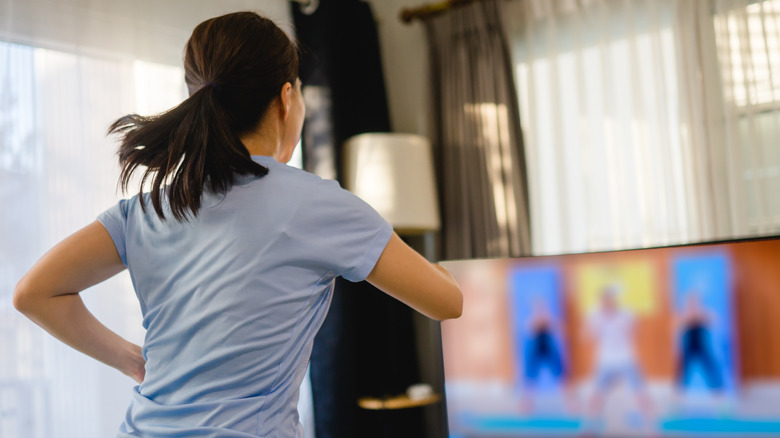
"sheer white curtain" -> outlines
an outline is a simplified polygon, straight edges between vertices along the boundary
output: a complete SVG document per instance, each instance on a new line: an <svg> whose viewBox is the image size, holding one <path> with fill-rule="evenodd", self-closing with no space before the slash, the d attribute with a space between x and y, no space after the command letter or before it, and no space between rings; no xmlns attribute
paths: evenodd
<svg viewBox="0 0 780 438"><path fill-rule="evenodd" d="M114 435L129 400L130 380L55 341L12 309L9 296L17 279L50 246L91 221L101 212L119 199L116 189L118 174L113 144L105 136L107 126L118 116L142 108L152 111L160 111L181 101L185 93L181 68L128 60L90 57L77 54L0 42L0 75L3 125L0 138L0 176L2 180L3 226L0 256L3 260L1 321L4 328L0 357L4 416L0 416L1 436L66 437L93 437ZM83 293L87 306L108 326L137 343L143 342L140 312L126 272ZM161 86L150 87L147 79L152 75Z"/></svg>
<svg viewBox="0 0 780 438"><path fill-rule="evenodd" d="M55 2L40 0L0 2L0 205L4 206L0 218L0 437L63 438L103 438L115 435L130 399L132 380L59 343L21 316L10 306L14 283L47 248L92 220L121 197L116 188L118 173L113 140L104 137L110 122L127 113L151 114L170 108L186 97L181 64L181 52L192 28L205 18L236 10L259 10L290 28L286 1L179 1L159 2L81 1ZM112 329L140 345L144 339L140 310L126 272L83 293L87 307ZM300 412L308 430L313 430L309 392L304 384Z"/></svg>
<svg viewBox="0 0 780 438"><path fill-rule="evenodd" d="M717 46L717 55L723 90L724 138L728 152L729 174L734 176L731 180L735 207L731 213L738 232L755 234L778 233L780 227L780 0L769 0L756 2L744 0L717 0L714 10L714 30Z"/></svg>
<svg viewBox="0 0 780 438"><path fill-rule="evenodd" d="M756 108L739 108L730 97L737 90L752 90L762 80L765 98L775 102L773 91L779 82L766 79L773 73L770 47L778 42L774 1L644 0L518 0L511 2L509 15L528 164L534 252L542 254L576 252L662 245L768 233L779 231L778 196L770 190L778 160L771 134L778 113L773 108L760 114ZM748 62L762 66L751 70L743 65ZM738 77L729 74L738 70L744 73ZM763 16L763 27L755 25Z"/></svg>

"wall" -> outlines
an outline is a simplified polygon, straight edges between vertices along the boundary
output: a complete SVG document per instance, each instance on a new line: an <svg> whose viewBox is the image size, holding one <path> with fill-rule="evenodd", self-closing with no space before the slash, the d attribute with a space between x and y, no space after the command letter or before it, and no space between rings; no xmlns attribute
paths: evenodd
<svg viewBox="0 0 780 438"><path fill-rule="evenodd" d="M428 81L427 44L422 24L418 20L408 25L399 20L399 14L402 8L415 7L429 2L425 0L366 0L371 6L376 19L382 53L382 59L389 104L392 128L394 132L415 133L425 136L429 130L427 125L429 96L427 85Z"/></svg>
<svg viewBox="0 0 780 438"><path fill-rule="evenodd" d="M157 63L180 66L184 47L194 27L203 20L226 13L244 10L255 10L271 18L287 31L291 31L291 18L287 2L276 0L224 0L217 2L206 0L135 0L131 2L120 0L103 0L99 1L83 0L56 1L46 0L5 0L0 3L0 40L16 43L87 55L112 58L123 57Z"/></svg>

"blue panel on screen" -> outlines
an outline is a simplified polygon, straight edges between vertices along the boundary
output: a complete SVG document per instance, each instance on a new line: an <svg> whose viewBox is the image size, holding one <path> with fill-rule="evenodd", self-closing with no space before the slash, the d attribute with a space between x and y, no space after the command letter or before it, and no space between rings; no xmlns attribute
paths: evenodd
<svg viewBox="0 0 780 438"><path fill-rule="evenodd" d="M517 377L523 389L535 392L559 391L563 384L567 367L566 350L562 331L563 321L563 310L559 267L546 265L515 268L510 273L510 295L513 335L518 366Z"/></svg>
<svg viewBox="0 0 780 438"><path fill-rule="evenodd" d="M731 300L731 267L728 253L721 251L675 257L673 261L672 289L675 314L676 376L676 386L687 393L732 393L735 387L734 330Z"/></svg>

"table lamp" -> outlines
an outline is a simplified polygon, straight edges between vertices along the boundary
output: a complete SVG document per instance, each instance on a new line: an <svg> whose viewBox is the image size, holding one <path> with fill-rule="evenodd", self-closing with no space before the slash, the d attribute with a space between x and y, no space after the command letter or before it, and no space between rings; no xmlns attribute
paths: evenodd
<svg viewBox="0 0 780 438"><path fill-rule="evenodd" d="M427 139L418 135L394 133L366 133L351 137L344 145L344 186L369 204L392 225L399 235L416 235L438 230L440 226L437 197L431 146Z"/></svg>

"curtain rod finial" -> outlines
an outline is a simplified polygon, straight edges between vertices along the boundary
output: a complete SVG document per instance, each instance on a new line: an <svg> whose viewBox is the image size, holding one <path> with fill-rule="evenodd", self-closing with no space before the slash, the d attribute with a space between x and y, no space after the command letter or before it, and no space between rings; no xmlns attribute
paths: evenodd
<svg viewBox="0 0 780 438"><path fill-rule="evenodd" d="M414 14L413 10L406 8L405 8L400 11L399 16L400 20L406 24L410 24L414 18Z"/></svg>

